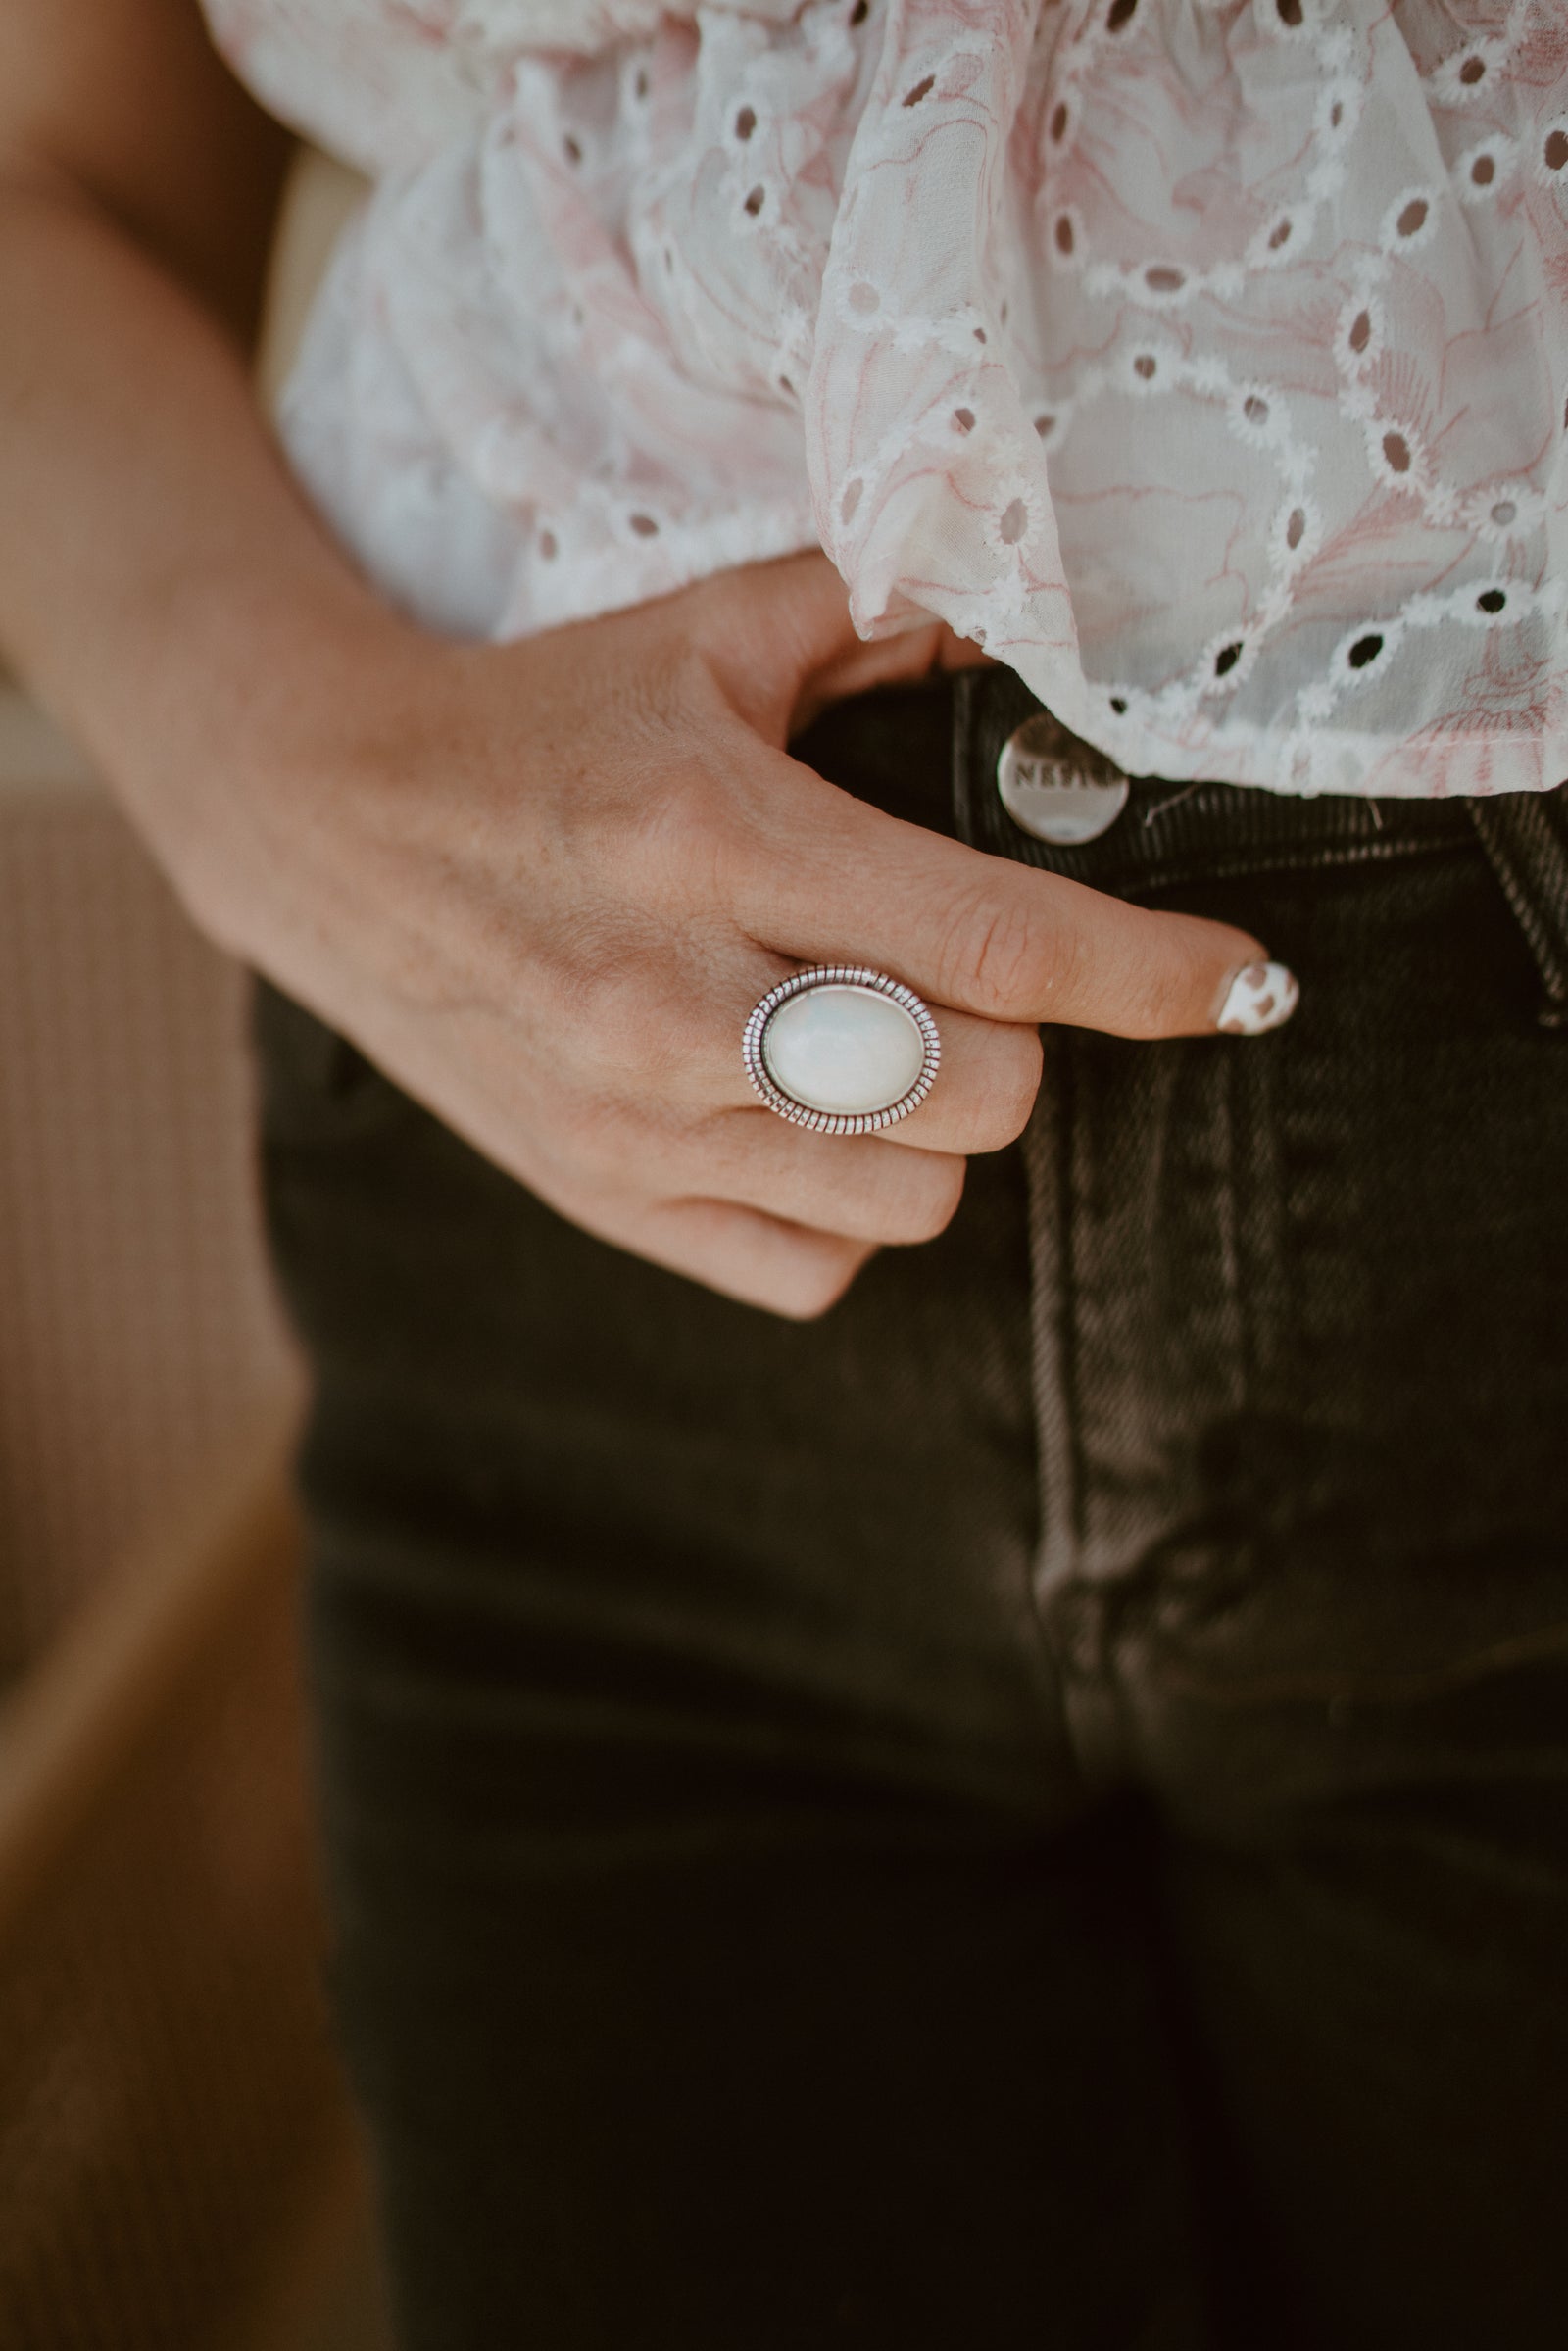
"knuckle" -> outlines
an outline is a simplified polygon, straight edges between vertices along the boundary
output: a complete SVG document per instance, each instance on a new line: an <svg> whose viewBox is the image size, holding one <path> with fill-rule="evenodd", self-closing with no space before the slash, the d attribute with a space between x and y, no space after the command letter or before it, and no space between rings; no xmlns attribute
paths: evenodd
<svg viewBox="0 0 1568 2351"><path fill-rule="evenodd" d="M994 882L974 887L950 927L947 966L940 975L943 986L985 1017L1007 1022L1049 1018L1054 1001L1075 990L1083 967L1083 944L1075 927L1053 921L1048 904L1031 905L1026 893L1015 888L999 897Z"/></svg>
<svg viewBox="0 0 1568 2351"><path fill-rule="evenodd" d="M1008 1043L1006 1058L987 1090L988 1132L997 1138L988 1148L1002 1149L1018 1139L1028 1125L1039 1091L1043 1067L1043 1047L1037 1029L1019 1029Z"/></svg>
<svg viewBox="0 0 1568 2351"><path fill-rule="evenodd" d="M954 994L987 1015L998 1016L1018 1004L1038 970L1040 958L1038 928L1015 896L999 901L994 892L976 888L958 908L949 931L949 946L941 975L943 992Z"/></svg>
<svg viewBox="0 0 1568 2351"><path fill-rule="evenodd" d="M873 1230L880 1244L895 1246L917 1246L936 1239L950 1224L959 1205L964 1186L966 1160L949 1153L931 1154L929 1164L921 1165L917 1153L900 1151L899 1157L915 1163L898 1170L896 1179L868 1205L867 1229Z"/></svg>
<svg viewBox="0 0 1568 2351"><path fill-rule="evenodd" d="M638 1100L651 1110L675 1097L686 1079L692 1055L691 1020L683 1017L683 995L662 976L653 976L644 964L603 1008L606 1022L601 1035L617 1067L627 1071Z"/></svg>
<svg viewBox="0 0 1568 2351"><path fill-rule="evenodd" d="M839 1251L803 1250L786 1288L780 1294L775 1310L787 1319L803 1323L820 1320L841 1300L873 1251L869 1246L847 1246Z"/></svg>
<svg viewBox="0 0 1568 2351"><path fill-rule="evenodd" d="M681 975L669 959L651 953L649 943L606 926L595 941L579 940L570 969L557 971L547 1011L554 1012L557 1035L566 1042L579 1078L610 1083L633 1079L639 1095L655 1101L682 1075L691 1056L690 1021Z"/></svg>
<svg viewBox="0 0 1568 2351"><path fill-rule="evenodd" d="M955 1158L931 1173L924 1183L924 1198L906 1219L901 1238L915 1245L936 1239L951 1224L962 1199L967 1169L965 1159Z"/></svg>
<svg viewBox="0 0 1568 2351"><path fill-rule="evenodd" d="M684 905L717 896L717 876L725 857L729 829L726 800L704 765L692 759L659 777L657 787L638 796L618 811L612 854L618 868L633 876L637 895L646 903L666 904L673 899Z"/></svg>
<svg viewBox="0 0 1568 2351"><path fill-rule="evenodd" d="M556 1150L570 1166L579 1182L610 1194L623 1187L629 1152L628 1122L623 1105L598 1090L585 1088L576 1092L558 1121ZM646 1164L647 1152L639 1154Z"/></svg>

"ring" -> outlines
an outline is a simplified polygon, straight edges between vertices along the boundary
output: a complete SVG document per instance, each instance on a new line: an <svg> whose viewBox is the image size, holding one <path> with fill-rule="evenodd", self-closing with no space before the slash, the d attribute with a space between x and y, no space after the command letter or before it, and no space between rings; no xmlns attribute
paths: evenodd
<svg viewBox="0 0 1568 2351"><path fill-rule="evenodd" d="M828 1134L858 1134L878 1130L905 1118L924 1102L937 1076L941 1051L938 1026L916 993L886 975L864 967L833 965L808 968L777 984L756 1004L744 1028L743 1055L749 1080L767 1107L790 1122Z"/></svg>

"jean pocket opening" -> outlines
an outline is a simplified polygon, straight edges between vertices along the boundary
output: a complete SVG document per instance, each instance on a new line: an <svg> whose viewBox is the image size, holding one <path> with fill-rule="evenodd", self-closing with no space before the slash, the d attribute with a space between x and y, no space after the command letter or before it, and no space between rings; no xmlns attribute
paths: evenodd
<svg viewBox="0 0 1568 2351"><path fill-rule="evenodd" d="M1470 801L1469 813L1487 859L1529 948L1542 987L1536 1020L1549 1031L1568 1031L1568 813L1564 805L1567 786L1546 794L1521 793Z"/></svg>

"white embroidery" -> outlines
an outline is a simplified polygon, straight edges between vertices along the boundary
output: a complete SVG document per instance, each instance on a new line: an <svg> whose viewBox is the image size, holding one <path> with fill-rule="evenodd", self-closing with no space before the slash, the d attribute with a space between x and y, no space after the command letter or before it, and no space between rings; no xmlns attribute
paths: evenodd
<svg viewBox="0 0 1568 2351"><path fill-rule="evenodd" d="M840 566L868 634L937 614L1012 665L1062 718L1135 772L1378 794L1532 788L1568 776L1568 40L1558 0L756 0L662 16L651 0L207 0L217 32L264 98L374 171L380 185L333 268L283 415L293 459L330 518L388 591L441 628L513 636L655 595L722 566L820 542Z"/></svg>

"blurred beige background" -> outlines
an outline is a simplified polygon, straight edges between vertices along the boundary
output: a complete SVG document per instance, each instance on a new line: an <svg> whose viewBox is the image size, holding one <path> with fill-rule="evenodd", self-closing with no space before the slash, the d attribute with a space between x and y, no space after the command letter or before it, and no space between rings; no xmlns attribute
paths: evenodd
<svg viewBox="0 0 1568 2351"><path fill-rule="evenodd" d="M0 1678L25 1663L98 1574L106 1551L129 1546L235 1431L289 1384L294 1371L259 1253L251 1177L244 977L194 933L134 835L73 747L0 676ZM266 403L276 394L330 245L363 185L326 158L302 152L284 203L259 373Z"/></svg>
<svg viewBox="0 0 1568 2351"><path fill-rule="evenodd" d="M385 2340L368 2235L362 2158L330 2042L319 1985L323 1938L309 1824L296 1621L298 1540L286 1489L286 1453L301 1382L263 1264L251 1159L244 976L200 939L91 772L17 689L0 678L0 2344L37 2351L368 2351ZM359 189L346 172L306 155L290 188L261 373L268 398L276 387L324 254Z"/></svg>

